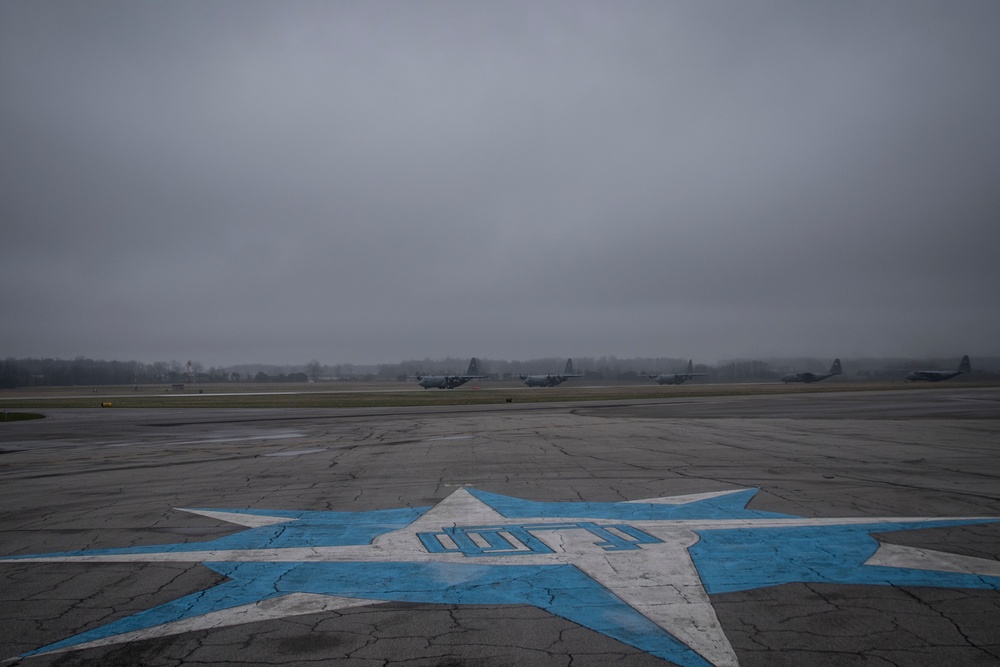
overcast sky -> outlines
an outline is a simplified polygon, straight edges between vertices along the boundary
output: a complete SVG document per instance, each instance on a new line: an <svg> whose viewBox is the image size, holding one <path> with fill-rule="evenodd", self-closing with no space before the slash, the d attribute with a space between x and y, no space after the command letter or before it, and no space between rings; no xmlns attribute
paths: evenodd
<svg viewBox="0 0 1000 667"><path fill-rule="evenodd" d="M4 0L0 6L0 356L199 361L207 366L243 363L376 363L428 357L671 356L711 363L735 357L1000 354L1000 1L953 1L627 2L295 2L205 1L135 2Z"/></svg>

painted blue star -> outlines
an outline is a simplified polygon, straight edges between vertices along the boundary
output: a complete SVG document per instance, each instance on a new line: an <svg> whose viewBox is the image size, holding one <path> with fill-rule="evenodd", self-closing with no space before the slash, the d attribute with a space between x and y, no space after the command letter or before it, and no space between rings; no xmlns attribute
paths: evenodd
<svg viewBox="0 0 1000 667"><path fill-rule="evenodd" d="M228 579L216 586L32 651L25 656L118 643L208 628L389 601L459 604L529 604L683 666L739 664L710 603L708 595L797 582L1000 589L1000 562L877 543L872 533L998 522L1000 518L863 518L813 519L745 509L756 489L611 503L529 501L463 488L433 507L362 512L186 510L246 526L246 530L213 541L10 557L1 560L96 562L161 561L199 562Z"/></svg>

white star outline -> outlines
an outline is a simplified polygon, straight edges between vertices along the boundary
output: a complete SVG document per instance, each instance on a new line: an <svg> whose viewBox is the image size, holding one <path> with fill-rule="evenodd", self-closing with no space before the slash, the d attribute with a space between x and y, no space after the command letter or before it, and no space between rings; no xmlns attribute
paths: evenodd
<svg viewBox="0 0 1000 667"><path fill-rule="evenodd" d="M100 552L6 557L2 561L102 563L117 562L263 563L433 563L504 567L571 565L692 652L650 651L681 665L737 666L739 661L718 619L690 549L705 536L716 531L762 531L800 527L823 528L891 524L904 531L915 527L998 522L998 517L928 518L807 518L774 514L762 518L624 519L624 523L656 539L624 550L603 548L594 534L575 526L586 521L613 532L622 521L602 516L506 516L473 493L492 498L507 498L460 488L403 527L379 534L367 544L266 548L197 550L197 544L185 544L185 550L124 549ZM193 631L381 603L394 596L364 598L305 592L293 592L78 643L66 640L24 655L90 648L178 634ZM429 550L419 535L440 534L443 529L469 527L524 527L547 547L549 552L483 553L474 558L458 549ZM862 565L1000 578L1000 562L882 543ZM293 523L300 519L243 511L180 509L253 529ZM684 506L740 494L753 495L757 490L735 490L630 501L610 505ZM1000 581L985 580L977 588L999 588ZM629 643L627 639L596 627L587 626ZM625 541L633 541L629 534L620 535ZM631 642L646 651L651 647ZM588 503L554 503L568 506Z"/></svg>

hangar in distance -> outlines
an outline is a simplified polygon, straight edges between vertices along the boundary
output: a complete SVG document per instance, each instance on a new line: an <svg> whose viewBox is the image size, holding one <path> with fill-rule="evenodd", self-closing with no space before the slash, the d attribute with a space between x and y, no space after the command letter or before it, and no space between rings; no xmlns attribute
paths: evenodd
<svg viewBox="0 0 1000 667"><path fill-rule="evenodd" d="M821 381L833 376L842 374L841 363L838 357L834 360L829 372L823 373L817 373L805 372L786 374L779 379L786 384L792 382L811 383Z"/></svg>

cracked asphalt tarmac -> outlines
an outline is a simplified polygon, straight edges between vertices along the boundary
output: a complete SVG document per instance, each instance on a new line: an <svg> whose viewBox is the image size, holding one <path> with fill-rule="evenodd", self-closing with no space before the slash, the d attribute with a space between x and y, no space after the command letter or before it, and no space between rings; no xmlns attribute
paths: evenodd
<svg viewBox="0 0 1000 667"><path fill-rule="evenodd" d="M2 556L214 540L241 530L239 526L174 508L205 507L357 512L434 505L458 489L469 487L532 501L611 502L759 487L748 509L810 517L1000 517L1000 389L944 388L930 390L538 405L511 404L463 409L260 410L52 410L44 420L0 424L0 531ZM324 665L666 665L665 660L532 606L433 604L392 602L222 627L115 645L19 658L20 654L216 585L224 577L197 563L22 563L0 562L0 658L25 665ZM711 596L711 603L741 665L994 665L1000 663L1000 592L993 590L795 583ZM995 561L1000 559L1000 523L891 533L884 541Z"/></svg>

